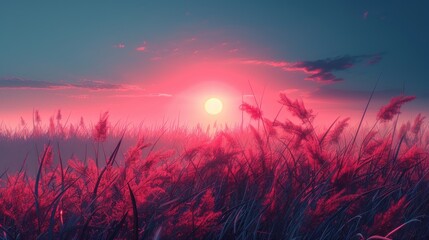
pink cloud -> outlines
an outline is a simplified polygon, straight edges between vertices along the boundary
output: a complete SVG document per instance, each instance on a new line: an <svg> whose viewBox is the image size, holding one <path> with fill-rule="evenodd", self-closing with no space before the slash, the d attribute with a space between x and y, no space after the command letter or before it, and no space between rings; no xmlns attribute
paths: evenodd
<svg viewBox="0 0 429 240"><path fill-rule="evenodd" d="M136 51L143 52L147 50L147 42L146 41L142 44L144 45L139 46L135 49Z"/></svg>
<svg viewBox="0 0 429 240"><path fill-rule="evenodd" d="M273 67L280 67L278 68L290 67L292 63L284 61L274 61L256 60L243 60L239 63L253 65L263 65Z"/></svg>
<svg viewBox="0 0 429 240"><path fill-rule="evenodd" d="M174 96L172 94L164 93L149 93L147 94L122 94L112 95L112 97L123 98L139 98L156 97L165 97L169 98Z"/></svg>
<svg viewBox="0 0 429 240"><path fill-rule="evenodd" d="M76 95L67 95L69 98L78 99L82 100L90 98L89 97L89 95L82 94L78 94Z"/></svg>
<svg viewBox="0 0 429 240"><path fill-rule="evenodd" d="M218 35L209 32L200 34L198 36L190 35L182 36L177 39L168 39L164 41L159 41L147 43L148 42L142 42L135 46L134 50L149 55L149 59L154 58L158 60L157 56L166 59L179 56L187 57L196 56L202 57L215 56L231 56L240 54L244 54L244 47L237 41L231 41L225 38L219 39Z"/></svg>

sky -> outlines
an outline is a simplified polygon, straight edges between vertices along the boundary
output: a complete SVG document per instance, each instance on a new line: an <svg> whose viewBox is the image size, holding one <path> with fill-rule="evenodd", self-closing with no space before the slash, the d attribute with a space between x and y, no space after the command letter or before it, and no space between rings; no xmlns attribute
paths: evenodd
<svg viewBox="0 0 429 240"><path fill-rule="evenodd" d="M233 124L242 121L239 106L243 100L254 105L256 100L267 117L274 117L279 109L278 94L284 92L293 99L301 99L325 122L340 116L351 116L359 119L374 86L379 78L370 111L375 112L392 97L402 94L417 96L416 100L404 106L404 115L412 117L419 112L428 113L429 87L427 76L427 64L429 60L428 1L402 1L388 0L281 1L220 1L66 1L0 1L0 121L4 124L19 124L21 117L30 124L34 110L38 110L45 122L60 109L65 118L76 121L82 117L88 122L95 121L104 111L109 111L112 121L158 123L175 121L187 124L221 122ZM218 115L209 115L204 109L205 100L212 97L218 98L224 103L223 111Z"/></svg>

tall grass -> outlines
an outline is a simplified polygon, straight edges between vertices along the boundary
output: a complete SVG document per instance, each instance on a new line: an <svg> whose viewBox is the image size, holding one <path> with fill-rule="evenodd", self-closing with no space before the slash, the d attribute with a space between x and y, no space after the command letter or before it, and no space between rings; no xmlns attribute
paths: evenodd
<svg viewBox="0 0 429 240"><path fill-rule="evenodd" d="M143 131L134 135L135 145L124 149L123 140L131 135L117 134L117 144L111 149L104 150L104 143L113 133L107 114L101 115L99 123L85 132L82 124L79 139L93 142L97 154L80 159L73 157L64 162L58 145L48 143L40 156L36 177L23 170L16 173L7 172L2 175L0 194L0 239L302 239L425 239L429 237L428 221L429 205L429 138L424 125L424 117L418 115L413 123L405 123L395 135L396 124L389 121L399 114L400 106L413 98L404 96L396 98L380 110L379 117L383 127L357 131L348 126L348 118L338 119L322 132L313 126L314 114L300 101L290 99L282 92L279 102L297 119L266 119L259 107L244 103L240 108L251 116L255 124L262 124L261 131L251 125L244 129L219 129L212 135L198 127L191 131L163 127L156 131ZM44 130L37 112L33 130L22 127L25 133L11 132L3 138L18 138L24 136L29 139L47 135L54 142L60 134L64 138L71 137L70 132L61 121L61 114L57 113L56 122L52 121L51 132Z"/></svg>

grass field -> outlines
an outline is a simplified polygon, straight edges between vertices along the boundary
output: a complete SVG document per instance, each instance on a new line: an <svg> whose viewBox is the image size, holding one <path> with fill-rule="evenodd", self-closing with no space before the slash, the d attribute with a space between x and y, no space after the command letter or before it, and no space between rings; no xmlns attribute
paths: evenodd
<svg viewBox="0 0 429 240"><path fill-rule="evenodd" d="M338 119L324 127L313 126L315 115L299 101L293 101L284 94L280 94L279 104L294 117L290 119L265 119L259 107L245 103L240 108L253 119L250 126L232 128L202 129L198 127L190 129L176 128L164 125L153 129L128 130L110 124L107 112L95 126L75 125L61 123L61 116L51 119L49 126L43 128L38 118L32 126L23 125L14 130L3 131L0 144L33 144L37 139L39 151L36 158L18 159L1 159L2 163L14 161L20 166L17 171L5 171L1 176L0 201L0 239L281 239L429 239L429 223L429 137L423 117L419 115L409 122L398 124L400 106L414 98L403 96L396 97L380 110L373 126L348 126L348 118ZM82 144L79 155L64 154L62 147L65 143Z"/></svg>

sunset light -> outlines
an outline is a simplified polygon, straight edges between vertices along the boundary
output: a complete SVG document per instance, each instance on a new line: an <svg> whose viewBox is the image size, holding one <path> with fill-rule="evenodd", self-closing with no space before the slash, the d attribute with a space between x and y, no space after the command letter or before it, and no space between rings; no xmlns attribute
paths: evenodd
<svg viewBox="0 0 429 240"><path fill-rule="evenodd" d="M282 239L429 239L429 88L427 64L429 60L428 1L371 0L353 1L249 1L227 0L205 1L75 1L0 1L0 239L173 239L177 240Z"/></svg>
<svg viewBox="0 0 429 240"><path fill-rule="evenodd" d="M223 106L223 105L222 101L217 98L211 98L207 100L206 101L204 106L207 113L211 115L216 115L222 112Z"/></svg>

